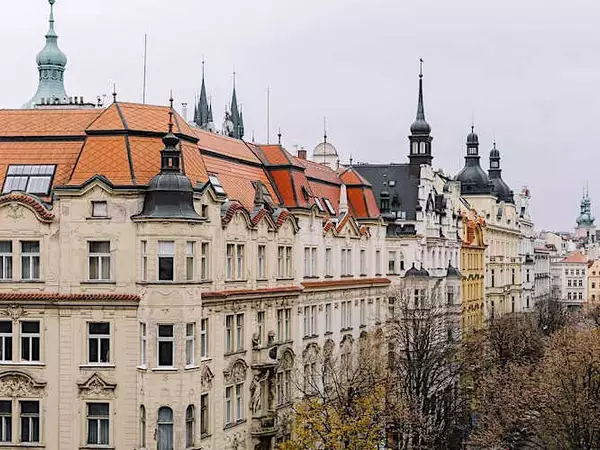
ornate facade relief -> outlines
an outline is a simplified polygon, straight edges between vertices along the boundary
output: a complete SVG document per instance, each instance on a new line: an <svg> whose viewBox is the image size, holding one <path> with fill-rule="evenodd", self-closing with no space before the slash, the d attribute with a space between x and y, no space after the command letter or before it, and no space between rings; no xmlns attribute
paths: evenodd
<svg viewBox="0 0 600 450"><path fill-rule="evenodd" d="M244 382L246 378L246 374L248 367L247 363L242 359L237 359L231 363L229 367L224 370L224 374L225 380L227 384L236 383L240 383Z"/></svg>
<svg viewBox="0 0 600 450"><path fill-rule="evenodd" d="M27 314L25 310L24 310L22 306L15 304L11 304L5 309L0 311L0 315L10 317L14 322L18 321L21 317L26 315Z"/></svg>
<svg viewBox="0 0 600 450"><path fill-rule="evenodd" d="M212 384L214 377L214 375L208 365L204 365L201 370L201 387L203 393L212 389Z"/></svg>
<svg viewBox="0 0 600 450"><path fill-rule="evenodd" d="M110 383L106 382L99 374L95 373L86 380L86 381L82 383L78 383L79 391L80 396L88 398L93 397L112 398L117 385Z"/></svg>
<svg viewBox="0 0 600 450"><path fill-rule="evenodd" d="M38 382L26 373L15 371L11 371L0 374L0 397L42 397L44 394L44 389L46 385L46 382Z"/></svg>

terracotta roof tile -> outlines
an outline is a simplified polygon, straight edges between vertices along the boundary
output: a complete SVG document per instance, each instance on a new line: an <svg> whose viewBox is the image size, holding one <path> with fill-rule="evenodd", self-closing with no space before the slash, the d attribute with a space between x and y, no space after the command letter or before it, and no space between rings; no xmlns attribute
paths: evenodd
<svg viewBox="0 0 600 450"><path fill-rule="evenodd" d="M30 206L34 210L43 221L51 221L54 219L55 215L51 212L48 209L43 203L36 198L27 194L16 192L13 192L0 196L0 204L8 203L13 202L21 203Z"/></svg>
<svg viewBox="0 0 600 450"><path fill-rule="evenodd" d="M204 161L196 144L186 142L182 142L182 153L185 171L186 174L194 186L198 183L203 183L208 180L208 176Z"/></svg>
<svg viewBox="0 0 600 450"><path fill-rule="evenodd" d="M266 158L268 163L272 165L286 165L292 163L292 158L290 154L286 151L279 145L262 145L260 146Z"/></svg>
<svg viewBox="0 0 600 450"><path fill-rule="evenodd" d="M86 127L96 119L101 114L102 110L90 109L75 110L59 109L39 109L37 110L0 110L0 136L4 137L21 136L84 136Z"/></svg>
<svg viewBox="0 0 600 450"><path fill-rule="evenodd" d="M66 183L73 167L83 143L80 141L66 141L62 142L48 141L42 142L0 142L0 186L4 186L4 180L8 165L13 164L56 164L57 166L53 182L53 186L60 185Z"/></svg>
<svg viewBox="0 0 600 450"><path fill-rule="evenodd" d="M562 260L561 262L564 263L587 263L587 259L582 253L578 252L575 252L570 255Z"/></svg>
<svg viewBox="0 0 600 450"><path fill-rule="evenodd" d="M282 169L280 170L274 170L270 171L271 176L280 195L284 206L289 207L297 206L294 197L294 189L291 176L288 169Z"/></svg>
<svg viewBox="0 0 600 450"><path fill-rule="evenodd" d="M365 218L369 216L362 188L358 187L347 187L347 193L348 201L353 212L356 218Z"/></svg>
<svg viewBox="0 0 600 450"><path fill-rule="evenodd" d="M340 186L334 186L309 180L309 184L312 192L314 196L321 198L327 198L330 202L334 209L337 215L339 212L339 208ZM321 201L325 209L326 205ZM327 214L329 212L326 210Z"/></svg>
<svg viewBox="0 0 600 450"><path fill-rule="evenodd" d="M139 302L141 298L137 295L129 294L94 294L90 293L72 294L65 294L50 292L30 292L26 293L20 292L2 292L0 295L0 301L36 300L69 301L69 300L74 301L78 300L89 301L99 300L106 301L132 301Z"/></svg>
<svg viewBox="0 0 600 450"><path fill-rule="evenodd" d="M193 129L193 131L199 139L198 145L202 150L206 150L223 155L242 160L257 163L262 163L259 159L247 145L241 140L231 138L221 135L204 131L199 129Z"/></svg>
<svg viewBox="0 0 600 450"><path fill-rule="evenodd" d="M133 185L124 136L90 136L86 141L80 156L79 160L68 185L79 185L96 175L103 175L115 185Z"/></svg>
<svg viewBox="0 0 600 450"><path fill-rule="evenodd" d="M102 130L120 130L124 129L123 123L120 116L115 104L114 103L111 105L102 111L102 112L94 122L90 124L87 130L95 131Z"/></svg>
<svg viewBox="0 0 600 450"><path fill-rule="evenodd" d="M293 161L306 169L305 172L307 178L311 178L337 184L341 184L341 181L337 173L328 167L328 166L311 161L298 158L299 157L292 157Z"/></svg>
<svg viewBox="0 0 600 450"><path fill-rule="evenodd" d="M387 278L376 278L351 278L339 280L311 281L301 282L305 289L314 289L332 287L362 287L365 285L380 285L389 284L392 282Z"/></svg>
<svg viewBox="0 0 600 450"><path fill-rule="evenodd" d="M372 186L362 175L360 175L357 171L350 167L339 170L339 175L343 183L347 185L357 185Z"/></svg>
<svg viewBox="0 0 600 450"><path fill-rule="evenodd" d="M129 140L134 172L136 179L136 183L144 185L148 183L160 170L160 152L164 147L163 141L159 138L137 137L131 136Z"/></svg>

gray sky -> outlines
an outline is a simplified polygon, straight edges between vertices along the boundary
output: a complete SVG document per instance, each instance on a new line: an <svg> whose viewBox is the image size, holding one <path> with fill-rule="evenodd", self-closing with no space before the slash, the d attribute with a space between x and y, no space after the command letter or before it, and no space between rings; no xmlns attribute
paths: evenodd
<svg viewBox="0 0 600 450"><path fill-rule="evenodd" d="M141 101L144 32L149 34L148 102L166 105L171 87L178 103L191 102L200 85L202 56L206 59L207 88L214 101L215 119L220 123L225 105L230 101L233 66L237 73L238 99L243 105L247 139L254 129L257 142L266 140L266 86L271 88L271 142L276 141L277 127L282 127L284 145L293 153L295 145L303 145L310 151L322 139L323 116L327 116L329 138L346 161L351 154L355 161L405 162L408 146L406 136L416 111L418 58L425 59L425 110L434 138L434 165L454 175L461 167L472 116L480 137L483 167L487 168L487 157L494 135L501 151L504 178L516 193L527 184L533 195L532 207L536 228L572 229L577 214L584 181L588 179L593 208L600 203L600 187L596 174L597 134L593 132L600 113L600 60L598 56L600 2L592 0L350 0L56 0L55 14L59 45L69 58L65 82L69 95L83 95L90 100L101 94L109 94L115 81L121 101ZM35 56L43 46L49 8L46 0L2 1L0 36L3 58L1 107L18 108L34 94L37 83Z"/></svg>

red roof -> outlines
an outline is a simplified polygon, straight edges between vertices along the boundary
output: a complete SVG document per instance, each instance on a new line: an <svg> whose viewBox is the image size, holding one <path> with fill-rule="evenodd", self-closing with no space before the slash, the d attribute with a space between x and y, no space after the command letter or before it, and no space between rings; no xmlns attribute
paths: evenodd
<svg viewBox="0 0 600 450"><path fill-rule="evenodd" d="M47 109L22 110L0 110L0 136L5 137L44 136L84 136L86 128L101 114L102 110L92 109Z"/></svg>
<svg viewBox="0 0 600 450"><path fill-rule="evenodd" d="M581 253L579 252L575 252L570 255L562 260L561 262L564 263L586 263L588 262L587 258Z"/></svg>

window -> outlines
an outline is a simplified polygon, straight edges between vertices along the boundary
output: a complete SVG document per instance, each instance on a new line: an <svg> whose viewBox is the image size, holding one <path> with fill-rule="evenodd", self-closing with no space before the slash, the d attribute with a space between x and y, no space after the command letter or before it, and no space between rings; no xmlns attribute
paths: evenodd
<svg viewBox="0 0 600 450"><path fill-rule="evenodd" d="M512 296L511 301L511 312L514 313L515 311L515 298L516 297Z"/></svg>
<svg viewBox="0 0 600 450"><path fill-rule="evenodd" d="M243 327L244 318L244 314L237 314L236 321L236 350L239 351L243 350L243 346L244 342L243 335L244 330Z"/></svg>
<svg viewBox="0 0 600 450"><path fill-rule="evenodd" d="M0 280L8 280L12 279L12 241L0 241Z"/></svg>
<svg viewBox="0 0 600 450"><path fill-rule="evenodd" d="M366 326L366 307L365 300L363 299L361 299L359 304L360 306L360 325L364 326L365 324Z"/></svg>
<svg viewBox="0 0 600 450"><path fill-rule="evenodd" d="M325 204L328 211L331 215L336 215L336 214L335 210L332 205L328 198L323 198Z"/></svg>
<svg viewBox="0 0 600 450"><path fill-rule="evenodd" d="M0 321L0 362L8 362L12 361L12 321Z"/></svg>
<svg viewBox="0 0 600 450"><path fill-rule="evenodd" d="M228 386L225 390L225 424L227 425L232 423L232 410L233 406L232 404L233 388L232 386Z"/></svg>
<svg viewBox="0 0 600 450"><path fill-rule="evenodd" d="M315 277L317 274L317 247L305 247L304 252L304 277Z"/></svg>
<svg viewBox="0 0 600 450"><path fill-rule="evenodd" d="M292 246L278 246L278 278L291 278L292 274Z"/></svg>
<svg viewBox="0 0 600 450"><path fill-rule="evenodd" d="M341 314L341 328L343 329L352 328L352 317L351 319L352 311L352 301L343 301L340 308Z"/></svg>
<svg viewBox="0 0 600 450"><path fill-rule="evenodd" d="M144 323L140 323L140 361L141 367L146 367L147 363L147 337L146 324Z"/></svg>
<svg viewBox="0 0 600 450"><path fill-rule="evenodd" d="M110 245L110 241L97 241L95 242L88 242L89 275L89 280L110 280L111 276L111 266Z"/></svg>
<svg viewBox="0 0 600 450"><path fill-rule="evenodd" d="M400 255L400 271L404 271L405 269L405 263L404 254L401 250Z"/></svg>
<svg viewBox="0 0 600 450"><path fill-rule="evenodd" d="M243 350L243 329L244 313L234 315L226 315L225 340L225 347L226 353L230 353L234 351L239 351ZM234 320L235 322L235 348L234 345Z"/></svg>
<svg viewBox="0 0 600 450"><path fill-rule="evenodd" d="M109 363L110 351L110 324L107 322L88 322L88 362L96 364Z"/></svg>
<svg viewBox="0 0 600 450"><path fill-rule="evenodd" d="M396 252L392 251L388 252L388 274L396 274Z"/></svg>
<svg viewBox="0 0 600 450"><path fill-rule="evenodd" d="M40 280L40 246L39 241L21 241L21 258L22 280Z"/></svg>
<svg viewBox="0 0 600 450"><path fill-rule="evenodd" d="M596 284L597 283L593 282L591 284L592 289L595 289L596 288Z"/></svg>
<svg viewBox="0 0 600 450"><path fill-rule="evenodd" d="M375 303L375 316L377 321L379 321L381 318L381 300L380 298L376 298Z"/></svg>
<svg viewBox="0 0 600 450"><path fill-rule="evenodd" d="M21 437L21 442L35 443L40 441L40 420L39 401L20 401Z"/></svg>
<svg viewBox="0 0 600 450"><path fill-rule="evenodd" d="M394 319L395 317L395 299L394 297L390 297L389 299L388 297L388 319Z"/></svg>
<svg viewBox="0 0 600 450"><path fill-rule="evenodd" d="M265 264L266 254L266 246L264 245L258 245L257 254L257 277L258 279L262 279L266 278Z"/></svg>
<svg viewBox="0 0 600 450"><path fill-rule="evenodd" d="M304 337L312 336L316 335L317 331L317 309L316 305L311 306L304 306Z"/></svg>
<svg viewBox="0 0 600 450"><path fill-rule="evenodd" d="M212 174L209 175L209 180L213 188L215 193L219 195L225 195L226 193L224 189L216 175Z"/></svg>
<svg viewBox="0 0 600 450"><path fill-rule="evenodd" d="M375 255L375 269L376 275L381 275L381 252L380 250L376 250Z"/></svg>
<svg viewBox="0 0 600 450"><path fill-rule="evenodd" d="M341 276L345 276L348 272L347 263L347 257L346 255L347 249L342 249L341 252L340 264L341 268Z"/></svg>
<svg viewBox="0 0 600 450"><path fill-rule="evenodd" d="M226 387L225 392L225 421L226 425L230 424L234 421L239 421L243 420L243 382L238 384Z"/></svg>
<svg viewBox="0 0 600 450"><path fill-rule="evenodd" d="M258 341L260 345L264 345L266 343L265 338L265 312L263 311L258 311L257 314L257 327Z"/></svg>
<svg viewBox="0 0 600 450"><path fill-rule="evenodd" d="M280 342L286 341L290 339L290 327L291 309L289 308L277 310L277 340Z"/></svg>
<svg viewBox="0 0 600 450"><path fill-rule="evenodd" d="M187 242L186 247L186 281L190 281L194 280L194 268L195 246L195 242Z"/></svg>
<svg viewBox="0 0 600 450"><path fill-rule="evenodd" d="M366 251L363 249L361 249L360 252L360 273L361 275L365 275L366 273Z"/></svg>
<svg viewBox="0 0 600 450"><path fill-rule="evenodd" d="M158 277L159 281L174 281L174 241L158 241Z"/></svg>
<svg viewBox="0 0 600 450"><path fill-rule="evenodd" d="M495 271L493 268L491 271L491 287L495 287Z"/></svg>
<svg viewBox="0 0 600 450"><path fill-rule="evenodd" d="M571 300L572 298L572 294L570 291L567 296L568 300Z"/></svg>
<svg viewBox="0 0 600 450"><path fill-rule="evenodd" d="M239 421L243 419L243 384L236 384L235 386L236 404L236 421Z"/></svg>
<svg viewBox="0 0 600 450"><path fill-rule="evenodd" d="M310 248L305 246L304 251L304 276L307 277L311 276L310 265Z"/></svg>
<svg viewBox="0 0 600 450"><path fill-rule="evenodd" d="M415 289L414 292L414 304L416 308L424 308L425 306L425 291L422 289Z"/></svg>
<svg viewBox="0 0 600 450"><path fill-rule="evenodd" d="M225 334L225 352L228 353L233 352L233 329L234 315L226 315Z"/></svg>
<svg viewBox="0 0 600 450"><path fill-rule="evenodd" d="M231 280L236 279L243 279L245 274L244 273L244 244L227 244L226 253L226 275L227 279Z"/></svg>
<svg viewBox="0 0 600 450"><path fill-rule="evenodd" d="M167 407L162 407L158 409L157 432L157 450L173 450L173 412L171 408Z"/></svg>
<svg viewBox="0 0 600 450"><path fill-rule="evenodd" d="M186 323L186 345L185 349L186 357L186 366L193 366L195 363L195 341L196 323Z"/></svg>
<svg viewBox="0 0 600 450"><path fill-rule="evenodd" d="M454 287L452 286L448 286L447 293L447 305L451 306L454 305Z"/></svg>
<svg viewBox="0 0 600 450"><path fill-rule="evenodd" d="M200 344L201 358L207 358L209 354L209 349L208 345L209 345L208 335L209 327L208 318L203 318L205 319L201 319L201 327Z"/></svg>
<svg viewBox="0 0 600 450"><path fill-rule="evenodd" d="M332 324L331 307L331 303L327 303L325 306L325 332L331 332L332 330Z"/></svg>
<svg viewBox="0 0 600 450"><path fill-rule="evenodd" d="M579 292L578 295L578 300L582 300L583 299L583 295L582 292Z"/></svg>
<svg viewBox="0 0 600 450"><path fill-rule="evenodd" d="M332 253L332 249L330 248L326 248L325 251L325 275L329 277L333 276L332 259L331 255Z"/></svg>
<svg viewBox="0 0 600 450"><path fill-rule="evenodd" d="M148 241L145 240L141 241L141 275L142 281L147 281L148 279L148 261L147 246L147 242Z"/></svg>
<svg viewBox="0 0 600 450"><path fill-rule="evenodd" d="M579 287L583 287L583 280L579 279L578 281L578 285Z"/></svg>
<svg viewBox="0 0 600 450"><path fill-rule="evenodd" d="M92 217L108 217L107 201L93 201L91 202L92 208Z"/></svg>
<svg viewBox="0 0 600 450"><path fill-rule="evenodd" d="M511 281L513 285L516 283L516 276L515 269L512 269L512 274Z"/></svg>
<svg viewBox="0 0 600 450"><path fill-rule="evenodd" d="M195 436L195 409L193 405L189 405L186 410L186 448L190 448L194 446Z"/></svg>
<svg viewBox="0 0 600 450"><path fill-rule="evenodd" d="M208 394L202 394L200 400L200 430L201 436L205 436L209 434L209 401Z"/></svg>
<svg viewBox="0 0 600 450"><path fill-rule="evenodd" d="M12 402L3 400L4 401L0 401L0 442L12 442Z"/></svg>
<svg viewBox="0 0 600 450"><path fill-rule="evenodd" d="M157 363L158 367L174 367L174 325L164 325L158 324L157 343Z"/></svg>
<svg viewBox="0 0 600 450"><path fill-rule="evenodd" d="M87 403L87 445L109 445L109 403Z"/></svg>
<svg viewBox="0 0 600 450"><path fill-rule="evenodd" d="M318 197L314 197L315 204L316 204L320 212L324 212L325 210L320 199Z"/></svg>
<svg viewBox="0 0 600 450"><path fill-rule="evenodd" d="M56 165L9 165L6 176L2 193L4 194L14 191L19 191L46 196L48 196Z"/></svg>
<svg viewBox="0 0 600 450"><path fill-rule="evenodd" d="M40 321L21 321L21 361L40 362Z"/></svg>
<svg viewBox="0 0 600 450"><path fill-rule="evenodd" d="M146 445L146 413L145 406L141 404L140 409L140 448L144 448Z"/></svg>
<svg viewBox="0 0 600 450"><path fill-rule="evenodd" d="M568 287L572 287L572 280L570 279L567 280L567 285Z"/></svg>
<svg viewBox="0 0 600 450"><path fill-rule="evenodd" d="M205 242L201 244L201 280L205 280L209 279L209 243Z"/></svg>
<svg viewBox="0 0 600 450"><path fill-rule="evenodd" d="M424 154L426 153L426 143L424 142L420 142L420 144L419 153Z"/></svg>
<svg viewBox="0 0 600 450"><path fill-rule="evenodd" d="M527 269L526 274L526 281L529 282L530 282L530 269Z"/></svg>

